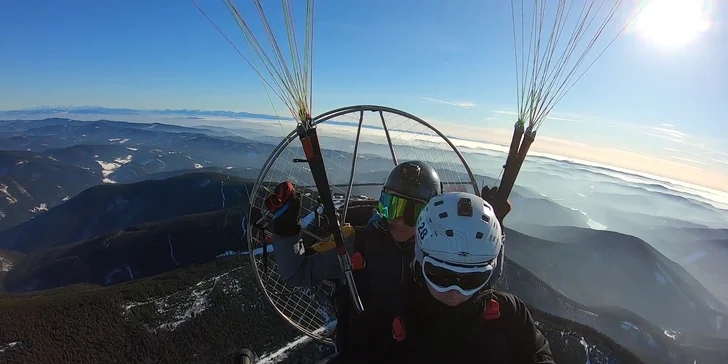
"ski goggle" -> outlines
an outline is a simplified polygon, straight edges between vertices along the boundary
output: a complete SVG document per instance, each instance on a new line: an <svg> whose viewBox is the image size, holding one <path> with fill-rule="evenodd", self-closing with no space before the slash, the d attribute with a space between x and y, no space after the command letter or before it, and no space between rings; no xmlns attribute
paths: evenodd
<svg viewBox="0 0 728 364"><path fill-rule="evenodd" d="M489 281L493 273L493 262L488 263L487 265L468 267L451 265L437 260L429 256L425 256L421 265L422 273L427 283L437 292L443 293L454 289L466 296L470 296L476 293L484 287Z"/></svg>
<svg viewBox="0 0 728 364"><path fill-rule="evenodd" d="M397 195L388 190L383 190L380 196L378 207L378 212L389 221L392 221L400 217L403 217L405 223L409 226L414 226L417 218L424 207L425 207L426 203Z"/></svg>

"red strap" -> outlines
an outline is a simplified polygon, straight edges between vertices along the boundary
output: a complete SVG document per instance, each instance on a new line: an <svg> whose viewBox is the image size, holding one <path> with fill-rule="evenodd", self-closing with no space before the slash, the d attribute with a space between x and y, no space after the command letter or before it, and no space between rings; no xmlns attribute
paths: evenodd
<svg viewBox="0 0 728 364"><path fill-rule="evenodd" d="M352 269L355 270L359 270L363 269L366 265L366 263L363 257L360 253L361 252L355 252L351 257L352 265Z"/></svg>
<svg viewBox="0 0 728 364"><path fill-rule="evenodd" d="M494 298L491 298L491 299L486 306L486 308L482 315L482 318L486 320L492 320L499 319L500 317L499 305L498 301Z"/></svg>
<svg viewBox="0 0 728 364"><path fill-rule="evenodd" d="M401 342L405 340L406 336L406 326L404 321L402 317L398 316L394 318L392 326L392 331L393 337L397 342Z"/></svg>

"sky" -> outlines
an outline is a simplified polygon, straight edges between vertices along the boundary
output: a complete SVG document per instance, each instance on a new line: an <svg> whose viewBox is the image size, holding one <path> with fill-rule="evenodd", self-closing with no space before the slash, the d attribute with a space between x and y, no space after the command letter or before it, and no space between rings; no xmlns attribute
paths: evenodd
<svg viewBox="0 0 728 364"><path fill-rule="evenodd" d="M47 105L92 105L127 108L228 110L267 113L289 114L277 100L270 101L258 76L191 1L154 0L98 1L77 0L69 2L40 0L32 2L6 2L0 15L0 111ZM532 149L569 155L639 170L663 170L672 177L687 173L702 173L697 180L728 177L728 129L722 106L728 86L728 76L722 66L728 63L728 5L721 1L651 0L658 5L626 0L602 38L608 42L613 31L625 24L638 6L645 6L637 18L549 114ZM516 82L510 2L408 0L396 1L348 1L320 0L316 2L313 92L313 114L350 104L380 104L404 110L444 128L462 127L470 139L505 143L516 119ZM242 33L221 0L197 0L198 4L247 56ZM262 1L270 12L273 29L283 36L279 1ZM236 4L247 19L257 19L251 0L236 0ZM294 1L295 20L302 23L302 1ZM589 56L596 56L605 46L600 42Z"/></svg>

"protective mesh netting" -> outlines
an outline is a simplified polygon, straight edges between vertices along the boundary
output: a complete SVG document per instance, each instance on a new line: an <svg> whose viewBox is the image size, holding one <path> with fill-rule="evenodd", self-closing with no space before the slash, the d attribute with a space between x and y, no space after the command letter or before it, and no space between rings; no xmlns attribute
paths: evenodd
<svg viewBox="0 0 728 364"><path fill-rule="evenodd" d="M394 152L398 161L419 160L427 162L437 170L446 191L461 191L474 192L474 181L456 152L436 131L422 123L394 110L381 111L374 108L368 108L363 111L357 109L318 123L317 128L329 181L336 204L343 204L351 176L358 121L363 117L352 195L360 198L364 195L371 199L378 199L381 186L391 168L395 165L383 125L386 125ZM261 253L266 240L259 230L248 224L248 236L249 246L258 277L271 302L284 317L305 333L321 341L330 342L329 334L335 325L335 315L330 296L334 285L326 280L313 287L290 287L280 277L271 243L267 245L267 268ZM264 172L251 196L251 203L254 208L261 208L265 198L276 184L283 181L291 181L302 196L301 218L307 215L318 205L316 188L307 163L294 163L294 159L306 159L298 139L294 139L271 161L269 169Z"/></svg>

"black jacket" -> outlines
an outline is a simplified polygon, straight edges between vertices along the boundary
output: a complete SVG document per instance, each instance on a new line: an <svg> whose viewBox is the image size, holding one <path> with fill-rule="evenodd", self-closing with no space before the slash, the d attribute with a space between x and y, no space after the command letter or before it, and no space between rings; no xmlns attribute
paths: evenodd
<svg viewBox="0 0 728 364"><path fill-rule="evenodd" d="M404 314L403 318L406 334L403 341L397 342L391 334L382 336L390 341L382 340L368 349L341 355L329 361L331 363L370 363L374 362L401 363L492 363L515 364L550 364L555 363L546 339L537 328L524 303L514 295L503 292L484 293L481 298L454 308L446 307L433 299L428 292L409 291L407 299L413 299L408 303L409 311ZM492 298L498 302L499 317L488 319L484 318L485 306ZM352 333L349 339L353 341L364 340L372 343L377 341L365 338L367 330Z"/></svg>
<svg viewBox="0 0 728 364"><path fill-rule="evenodd" d="M377 223L374 219L369 225L357 228L353 254L360 254L365 262L364 269L354 271L354 276L364 309L363 313L357 313L350 301L348 288L344 286L337 289L334 302L337 312L337 331L336 342L338 350L358 357L369 352L374 348L382 350L395 350L396 344L391 338L393 318L402 313L404 309L403 286L413 280L408 266L414 257L413 242L400 243L394 242L389 233L377 227Z"/></svg>
<svg viewBox="0 0 728 364"><path fill-rule="evenodd" d="M402 284L412 280L408 266L414 257L413 242L399 243L395 242L387 231L378 225L378 218L372 218L367 225L355 228L355 234L345 239L346 248L352 256L358 253L363 257L365 264L364 269L353 272L365 311L359 315L351 305L347 286L339 286L336 291L334 304L337 310L337 327L336 344L340 351L356 354L367 351L371 348L385 348L394 344L390 341L392 317L402 312ZM308 286L317 284L324 280L343 282L336 251L333 250L309 256L297 252L295 246L302 234L290 237L274 236L273 242L278 272L283 280L291 286ZM355 335L356 339L348 339Z"/></svg>
<svg viewBox="0 0 728 364"><path fill-rule="evenodd" d="M487 363L540 364L554 363L548 342L537 328L533 319L524 303L514 295L503 292L486 292L471 301L456 307L448 307L432 298L424 287L416 287L406 295L410 300L407 322L407 337L403 343L406 347L406 361L415 363L425 361L437 363Z"/></svg>
<svg viewBox="0 0 728 364"><path fill-rule="evenodd" d="M395 362L406 363L478 363L547 364L554 363L547 339L541 334L525 304L517 297L508 293L496 291L487 291L456 307L448 307L432 297L427 290L413 279L408 266L412 259L411 255L404 254L401 275L391 271L397 264L392 251L386 256L371 256L379 252L381 240L370 247L357 246L367 257L368 267L359 272L356 278L365 307L365 312L359 315L350 309L349 325L344 327L347 349L336 362L343 363ZM404 323L404 340L397 341L394 334L395 318ZM384 270L374 261L389 267L389 272ZM396 295L390 292L398 287L400 291ZM392 280L399 275L402 281ZM388 276L381 276L381 272L387 272Z"/></svg>

